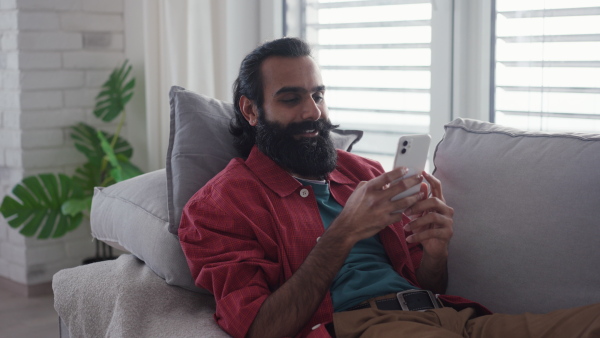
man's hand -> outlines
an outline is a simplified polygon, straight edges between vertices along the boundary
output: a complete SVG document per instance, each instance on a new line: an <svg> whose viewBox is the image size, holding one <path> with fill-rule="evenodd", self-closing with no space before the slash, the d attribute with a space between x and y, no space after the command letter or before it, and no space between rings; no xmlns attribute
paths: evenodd
<svg viewBox="0 0 600 338"><path fill-rule="evenodd" d="M393 197L409 188L422 182L424 176L416 175L405 179L401 178L409 171L403 167L399 167L367 182L360 182L348 200L343 210L330 227L328 231L340 231L349 238L352 245L360 240L373 236L389 225L402 220L402 213L394 211L405 209L427 196L423 192L395 201L390 201Z"/></svg>
<svg viewBox="0 0 600 338"><path fill-rule="evenodd" d="M454 210L446 204L443 196L441 183L438 179L423 171L424 176L431 186L431 196L416 203L404 212L411 218L418 217L403 227L407 231L411 231L414 233L406 239L408 243L419 243L423 246L424 254L417 276L421 285L425 288L438 293L444 293L447 283L447 269L448 247L451 238L453 234L453 218ZM422 183L421 192L427 192L427 186Z"/></svg>

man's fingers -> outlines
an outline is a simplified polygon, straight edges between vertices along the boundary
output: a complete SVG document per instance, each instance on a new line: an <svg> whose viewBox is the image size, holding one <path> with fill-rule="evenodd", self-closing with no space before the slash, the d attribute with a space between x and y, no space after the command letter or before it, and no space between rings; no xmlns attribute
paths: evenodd
<svg viewBox="0 0 600 338"><path fill-rule="evenodd" d="M413 205L403 213L408 216L415 215L421 215L423 212L430 211L449 217L453 217L454 213L454 209L445 204L445 202L437 197L430 197Z"/></svg>
<svg viewBox="0 0 600 338"><path fill-rule="evenodd" d="M387 188L391 183L403 177L409 170L405 167L399 167L392 170L393 171L386 172L379 176L369 181L373 188L378 190L382 190Z"/></svg>
<svg viewBox="0 0 600 338"><path fill-rule="evenodd" d="M429 187L426 182L421 182L420 191L425 196L429 196Z"/></svg>
<svg viewBox="0 0 600 338"><path fill-rule="evenodd" d="M451 240L452 234L452 228L433 228L419 233L416 233L407 237L407 242L412 243L419 243L431 239L436 239L447 242Z"/></svg>
<svg viewBox="0 0 600 338"><path fill-rule="evenodd" d="M391 183L386 191L385 199L391 199L395 196L422 182L423 176L419 174L405 178L400 179L395 181Z"/></svg>
<svg viewBox="0 0 600 338"><path fill-rule="evenodd" d="M392 207L391 212L397 211L400 210L405 210L424 198L423 192L419 192L412 195L393 201L392 203L393 209Z"/></svg>
<svg viewBox="0 0 600 338"><path fill-rule="evenodd" d="M440 180L424 171L423 170L423 175L425 178L429 183L431 187L431 192L433 197L437 197L443 201L445 201L444 196L443 198L442 186Z"/></svg>
<svg viewBox="0 0 600 338"><path fill-rule="evenodd" d="M430 212L423 216L412 221L404 226L404 230L413 232L418 233L426 230L431 227L438 228L452 228L453 221L450 217L433 212Z"/></svg>

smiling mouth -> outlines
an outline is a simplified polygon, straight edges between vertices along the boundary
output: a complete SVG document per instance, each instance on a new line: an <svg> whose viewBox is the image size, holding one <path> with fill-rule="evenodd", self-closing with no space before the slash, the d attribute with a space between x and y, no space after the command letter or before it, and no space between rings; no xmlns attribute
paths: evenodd
<svg viewBox="0 0 600 338"><path fill-rule="evenodd" d="M297 134L296 137L315 137L319 135L319 131L315 129L309 129L311 130L306 130L302 132Z"/></svg>

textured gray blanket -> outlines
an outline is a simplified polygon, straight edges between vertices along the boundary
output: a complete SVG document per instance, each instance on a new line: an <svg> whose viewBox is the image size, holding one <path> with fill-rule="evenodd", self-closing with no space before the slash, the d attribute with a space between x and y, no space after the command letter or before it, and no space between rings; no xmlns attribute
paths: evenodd
<svg viewBox="0 0 600 338"><path fill-rule="evenodd" d="M177 287L168 285L141 261L131 255L122 255L116 260L96 263L63 270L53 276L54 306L57 312L69 329L70 337L230 337L219 328L212 317L214 310L214 300L212 296L196 293Z"/></svg>

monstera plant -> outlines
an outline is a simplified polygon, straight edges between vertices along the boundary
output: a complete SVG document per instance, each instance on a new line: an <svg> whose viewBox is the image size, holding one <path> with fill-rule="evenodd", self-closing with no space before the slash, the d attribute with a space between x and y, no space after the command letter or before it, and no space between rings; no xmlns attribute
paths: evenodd
<svg viewBox="0 0 600 338"><path fill-rule="evenodd" d="M97 96L94 115L105 122L111 122L120 116L115 133L111 134L84 123L80 123L70 128L70 134L76 149L85 155L87 162L76 169L75 174L71 177L64 174L47 173L26 177L13 188L12 194L5 197L0 207L0 211L11 227L19 229L21 234L30 237L35 236L40 239L58 238L75 229L81 224L83 217L89 217L94 187L99 186L105 187L141 174L141 170L130 162L133 152L131 145L119 135L125 120L124 107L132 97L136 79L131 76L132 67L126 61L112 72Z"/></svg>

